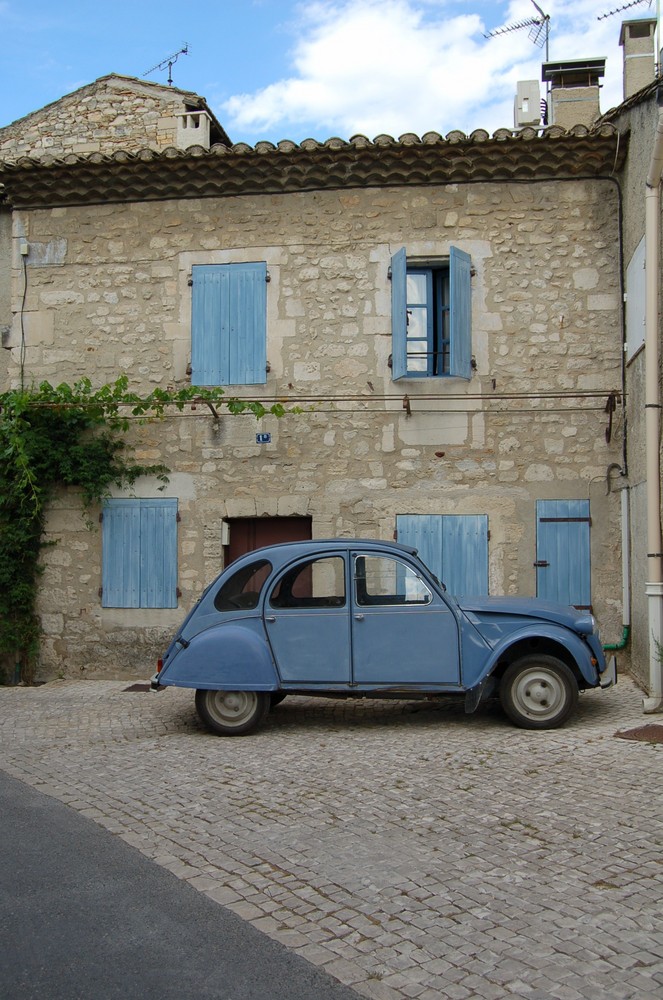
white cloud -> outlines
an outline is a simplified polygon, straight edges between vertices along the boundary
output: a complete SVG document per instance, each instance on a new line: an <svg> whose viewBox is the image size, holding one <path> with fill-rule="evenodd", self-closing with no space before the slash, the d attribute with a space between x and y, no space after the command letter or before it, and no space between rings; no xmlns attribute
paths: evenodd
<svg viewBox="0 0 663 1000"><path fill-rule="evenodd" d="M485 39L484 31L537 18L536 8L527 0L498 5L468 0L358 0L339 2L320 0L300 9L290 75L253 93L233 95L224 105L224 120L233 135L302 139L307 133L322 139L336 133L346 138L358 132L373 138L382 131L396 136L409 132L487 129L512 126L515 85L519 79L540 79L545 52L530 40L528 27ZM598 21L596 15L610 9L608 0L536 0L550 19L550 60L605 56L609 59L601 104L604 111L621 101L622 54L618 44L620 16ZM646 4L621 16L649 16Z"/></svg>

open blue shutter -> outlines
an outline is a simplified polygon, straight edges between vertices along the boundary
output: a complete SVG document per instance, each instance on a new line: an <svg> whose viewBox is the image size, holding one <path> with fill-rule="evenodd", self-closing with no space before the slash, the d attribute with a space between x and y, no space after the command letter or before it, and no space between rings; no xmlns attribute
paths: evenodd
<svg viewBox="0 0 663 1000"><path fill-rule="evenodd" d="M416 547L422 560L447 587L451 593L469 595L488 595L488 519L486 515L397 515L397 535L399 542Z"/></svg>
<svg viewBox="0 0 663 1000"><path fill-rule="evenodd" d="M197 265L192 268L192 385L235 385L264 384L266 380L266 264L262 262L219 265Z"/></svg>
<svg viewBox="0 0 663 1000"><path fill-rule="evenodd" d="M450 370L449 374L467 379L471 379L471 259L468 254L452 246L450 252Z"/></svg>
<svg viewBox="0 0 663 1000"><path fill-rule="evenodd" d="M177 608L177 499L164 499L141 500L140 591L140 608Z"/></svg>
<svg viewBox="0 0 663 1000"><path fill-rule="evenodd" d="M140 604L140 506L138 500L108 500L104 505L102 527L102 607L138 608Z"/></svg>
<svg viewBox="0 0 663 1000"><path fill-rule="evenodd" d="M405 248L401 248L391 257L391 293L392 315L392 380L402 379L407 373L407 312L406 308L407 296L407 260Z"/></svg>
<svg viewBox="0 0 663 1000"><path fill-rule="evenodd" d="M177 499L110 499L104 505L102 527L102 606L125 608L164 608L177 606Z"/></svg>

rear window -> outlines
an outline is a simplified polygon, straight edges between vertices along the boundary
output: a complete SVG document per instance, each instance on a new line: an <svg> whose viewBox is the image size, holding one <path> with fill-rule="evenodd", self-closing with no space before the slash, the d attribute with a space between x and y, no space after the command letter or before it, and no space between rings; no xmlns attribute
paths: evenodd
<svg viewBox="0 0 663 1000"><path fill-rule="evenodd" d="M240 610L251 610L256 608L259 602L261 590L272 571L272 566L269 561L261 559L242 567L223 583L214 600L214 605L217 610L222 612Z"/></svg>

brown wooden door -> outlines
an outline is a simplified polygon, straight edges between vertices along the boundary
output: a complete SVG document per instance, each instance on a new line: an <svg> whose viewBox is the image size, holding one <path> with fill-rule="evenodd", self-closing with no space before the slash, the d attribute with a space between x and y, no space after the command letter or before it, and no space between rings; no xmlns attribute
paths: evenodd
<svg viewBox="0 0 663 1000"><path fill-rule="evenodd" d="M244 554L267 545L296 541L306 541L312 538L311 517L276 517L274 518L238 518L228 519L229 533L229 544L224 547L224 566L228 565Z"/></svg>

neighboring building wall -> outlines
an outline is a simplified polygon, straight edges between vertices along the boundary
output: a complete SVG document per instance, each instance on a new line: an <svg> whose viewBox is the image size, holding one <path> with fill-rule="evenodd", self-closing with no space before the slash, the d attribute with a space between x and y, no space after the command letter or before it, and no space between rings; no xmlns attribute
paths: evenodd
<svg viewBox="0 0 663 1000"><path fill-rule="evenodd" d="M134 151L145 148L160 149L178 145L178 126L186 109L200 107L204 102L197 95L153 83L117 76L107 76L5 127L0 129L0 158L13 159L26 155L37 157L44 155L59 157L69 154L86 154L95 152ZM208 133L200 144L210 143ZM189 141L180 140L180 145L188 145Z"/></svg>
<svg viewBox="0 0 663 1000"><path fill-rule="evenodd" d="M55 209L15 213L30 245L25 321L28 377L70 381L85 374L102 384L126 370L136 388L186 384L190 356L191 266L265 260L270 278L267 288L267 385L238 388L240 395L318 399L304 413L283 418L213 417L204 407L134 431L138 460L163 461L173 470L165 495L179 498L179 607L169 611L102 609L97 593L101 580L101 534L86 531L74 494L62 495L48 522L48 539L60 543L46 550L41 606L44 621L43 674L146 675L169 633L221 566L223 519L247 516L311 516L314 536L393 536L397 514L488 514L491 594L535 592L536 499L590 499L594 604L607 642L621 635L619 495L606 495L606 467L622 460L621 421L617 420L610 445L606 444L606 398L621 386L621 319L617 195L609 180L353 190ZM478 371L469 382L458 379L390 379L391 317L390 258L402 246L414 257L445 255L454 244L472 257L472 349ZM140 481L137 496L157 496L154 482ZM271 444L256 445L256 431L270 431ZM12 340L15 375L19 344L16 324Z"/></svg>
<svg viewBox="0 0 663 1000"><path fill-rule="evenodd" d="M631 621L631 670L645 689L649 681L649 612L645 586L648 580L647 547L646 465L645 456L645 373L646 353L644 347L634 354L625 356L626 412L628 453L628 479L631 527L630 539ZM645 233L645 188L658 117L655 93L646 100L627 110L616 121L619 129L630 129L629 154L623 178L623 227L624 265L627 269ZM641 312L644 317L644 301Z"/></svg>

